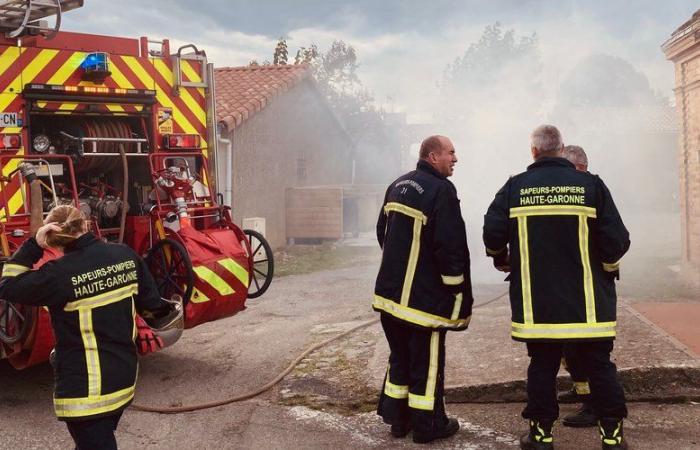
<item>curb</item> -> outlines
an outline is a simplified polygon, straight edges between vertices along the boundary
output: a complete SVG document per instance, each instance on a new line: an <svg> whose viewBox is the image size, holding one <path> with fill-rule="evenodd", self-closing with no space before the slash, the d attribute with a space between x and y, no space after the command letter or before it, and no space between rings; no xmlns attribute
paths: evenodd
<svg viewBox="0 0 700 450"><path fill-rule="evenodd" d="M628 402L685 403L692 401L700 402L700 366L659 366L657 367L641 367L622 369L618 370L618 377L623 387ZM516 380L511 382L492 383L469 386L446 386L445 391L445 400L449 403L515 403L527 401L526 380ZM572 385L569 376L559 376L556 381L560 390L570 390Z"/></svg>

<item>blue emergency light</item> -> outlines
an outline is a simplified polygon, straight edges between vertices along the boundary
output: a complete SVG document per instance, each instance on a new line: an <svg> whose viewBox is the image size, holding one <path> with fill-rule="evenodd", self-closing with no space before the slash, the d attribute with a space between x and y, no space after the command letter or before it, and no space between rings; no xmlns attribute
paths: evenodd
<svg viewBox="0 0 700 450"><path fill-rule="evenodd" d="M80 66L83 70L82 79L95 82L103 82L111 73L109 70L109 55L104 52L94 52L87 55Z"/></svg>

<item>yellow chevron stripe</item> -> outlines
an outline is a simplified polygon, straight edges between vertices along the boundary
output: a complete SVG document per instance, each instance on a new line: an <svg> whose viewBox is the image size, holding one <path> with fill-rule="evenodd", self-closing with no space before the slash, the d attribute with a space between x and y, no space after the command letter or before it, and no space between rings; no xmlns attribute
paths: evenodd
<svg viewBox="0 0 700 450"><path fill-rule="evenodd" d="M22 193L20 187L10 199L8 203L9 210L11 215L17 214L23 206L23 202Z"/></svg>
<svg viewBox="0 0 700 450"><path fill-rule="evenodd" d="M199 71L195 70L191 62L182 59L181 64L181 70L191 81L196 82L200 82L202 81ZM205 95L204 88L195 88L198 93L204 97Z"/></svg>
<svg viewBox="0 0 700 450"><path fill-rule="evenodd" d="M195 69L190 61L185 60L181 60L181 70L191 81L196 82L202 82L201 77L199 72Z"/></svg>
<svg viewBox="0 0 700 450"><path fill-rule="evenodd" d="M202 81L202 78L199 73L192 65L192 63L186 60L180 61L180 66L182 71L188 78L194 82L198 83ZM189 89L195 89L204 99L204 88L186 88Z"/></svg>
<svg viewBox="0 0 700 450"><path fill-rule="evenodd" d="M200 123L201 125L206 126L206 114L202 107L191 95L186 89L180 89L180 97L184 102ZM172 88L173 84L173 78L174 76L172 72L162 59L157 58L153 60L153 62L156 69L168 83Z"/></svg>
<svg viewBox="0 0 700 450"><path fill-rule="evenodd" d="M61 111L71 111L75 110L78 106L80 104L76 103L63 103L59 106L58 110Z"/></svg>
<svg viewBox="0 0 700 450"><path fill-rule="evenodd" d="M17 158L15 159L10 159L2 168L2 173L5 177L9 176L10 172L14 171L18 166L21 162L21 158ZM20 151L16 153L19 154L17 155L22 154L24 153Z"/></svg>
<svg viewBox="0 0 700 450"><path fill-rule="evenodd" d="M22 85L32 82L34 79L47 64L60 52L57 50L44 49L24 68L20 74Z"/></svg>
<svg viewBox="0 0 700 450"><path fill-rule="evenodd" d="M17 60L20 54L20 49L16 47L8 47L0 56L0 76L11 67L13 63ZM7 85L4 92L10 92L11 88L13 90L11 92L19 92L21 87L20 80L18 76L17 78Z"/></svg>
<svg viewBox="0 0 700 450"><path fill-rule="evenodd" d="M231 258L228 258L217 261L217 263L233 274L245 287L249 287L249 272L241 265Z"/></svg>
<svg viewBox="0 0 700 450"><path fill-rule="evenodd" d="M115 104L106 104L107 109L112 112L125 112L124 108L122 106Z"/></svg>
<svg viewBox="0 0 700 450"><path fill-rule="evenodd" d="M4 111L16 98L19 95L15 94L4 94L0 93L0 111Z"/></svg>
<svg viewBox="0 0 700 450"><path fill-rule="evenodd" d="M112 74L111 76L113 80L120 88L129 89L133 89L134 87L118 68L113 64L109 67ZM151 89L152 85L146 84L147 87Z"/></svg>
<svg viewBox="0 0 700 450"><path fill-rule="evenodd" d="M75 52L52 76L48 81L47 84L63 85L72 74L78 69L85 58L86 53L82 52Z"/></svg>
<svg viewBox="0 0 700 450"><path fill-rule="evenodd" d="M169 97L170 93L163 92L159 85L155 86L157 100L162 106L172 108L174 120L182 127L186 134L198 134L196 130L179 109L175 105ZM123 58L143 84L150 85L154 83L154 81L143 68L135 57L129 57L125 56ZM202 136L202 147L207 146Z"/></svg>
<svg viewBox="0 0 700 450"><path fill-rule="evenodd" d="M211 286L218 292L223 296L233 294L235 293L234 289L227 283L217 274L206 266L197 266L192 269L196 273L197 277Z"/></svg>
<svg viewBox="0 0 700 450"><path fill-rule="evenodd" d="M210 300L211 299L198 289L197 288L193 288L193 290L190 301L193 303L202 303L210 301Z"/></svg>

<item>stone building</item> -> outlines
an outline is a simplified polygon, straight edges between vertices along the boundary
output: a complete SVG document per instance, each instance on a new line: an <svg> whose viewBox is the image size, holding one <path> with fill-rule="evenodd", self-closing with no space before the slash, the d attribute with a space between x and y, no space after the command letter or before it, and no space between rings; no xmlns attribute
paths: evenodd
<svg viewBox="0 0 700 450"><path fill-rule="evenodd" d="M679 168L683 258L683 273L686 279L695 286L700 286L700 9L689 20L680 26L662 46L667 58L673 62L675 67L675 85L676 107L680 125L679 154Z"/></svg>
<svg viewBox="0 0 700 450"><path fill-rule="evenodd" d="M266 237L274 248L285 244L287 237L288 198L290 189L312 187L327 187L313 191L319 195L302 195L312 201L340 197L339 209L322 204L302 210L310 213L318 220L309 227L339 222L342 231L342 186L352 184L354 149L353 142L328 105L306 65L282 65L215 68L217 115L220 137L231 141L232 160L225 162L226 142L219 142L220 156L217 165L219 180L218 191L226 196L226 179L230 174L232 183L231 204L235 223L241 224L245 218L265 218Z"/></svg>

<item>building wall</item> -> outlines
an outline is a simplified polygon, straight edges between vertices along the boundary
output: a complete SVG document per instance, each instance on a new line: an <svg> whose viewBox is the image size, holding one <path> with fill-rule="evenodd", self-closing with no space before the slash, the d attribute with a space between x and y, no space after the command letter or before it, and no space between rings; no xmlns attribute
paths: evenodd
<svg viewBox="0 0 700 450"><path fill-rule="evenodd" d="M289 187L342 184L351 183L352 163L352 145L344 131L332 116L311 82L304 81L270 101L267 106L233 131L229 137L233 144L233 219L239 225L245 217L263 217L266 221L266 236L273 248L282 246L286 243L285 228L285 190ZM221 185L219 191L224 192L224 164L223 157L219 164Z"/></svg>
<svg viewBox="0 0 700 450"><path fill-rule="evenodd" d="M694 285L700 285L700 41L696 42L693 32L683 39L664 48L668 58L674 62L676 77L676 102L681 130L679 142L679 168L681 215L683 250L683 272L687 280Z"/></svg>

